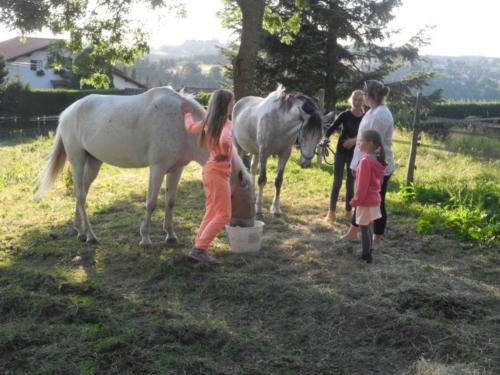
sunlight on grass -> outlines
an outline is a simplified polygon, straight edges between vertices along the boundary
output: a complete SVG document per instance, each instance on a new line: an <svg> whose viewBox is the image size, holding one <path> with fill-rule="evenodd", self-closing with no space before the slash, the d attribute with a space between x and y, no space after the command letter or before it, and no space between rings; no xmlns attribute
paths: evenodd
<svg viewBox="0 0 500 375"><path fill-rule="evenodd" d="M422 215L465 187L477 196L500 184L500 161L419 147L414 192L399 192L405 176L408 144L395 142L395 157L398 168L391 181L388 194L389 225L382 249L375 253L373 265L359 262L360 245L339 241L349 224L342 216L333 224L322 222L328 207L332 177L331 166L300 169L296 149L287 165L281 197L285 217L273 218L270 213L277 159L271 157L264 199L265 226L262 252L246 256L229 252L226 233L220 234L209 251L223 263L217 271L198 268L185 259L203 215L204 197L200 167L193 162L184 169L175 209L175 229L182 244L176 247L165 246L162 226L165 188L161 190L150 230L154 244L149 250L139 247L139 225L143 218L149 169L122 169L104 165L88 196L88 215L100 243L93 247L77 241L71 227L76 203L63 175L41 203L33 201L32 184L53 141L49 138L21 139L0 141L0 313L0 360L26 374L35 373L32 368L43 368L46 373L188 373L366 373L375 367L395 370L390 373L445 374L464 369L480 369L491 374L500 364L495 355L496 343L490 338L498 332L494 312L498 310L498 252L460 238L458 232L421 235L414 232ZM408 141L408 133L396 132L396 141ZM344 202L339 201L338 212L342 215Z"/></svg>

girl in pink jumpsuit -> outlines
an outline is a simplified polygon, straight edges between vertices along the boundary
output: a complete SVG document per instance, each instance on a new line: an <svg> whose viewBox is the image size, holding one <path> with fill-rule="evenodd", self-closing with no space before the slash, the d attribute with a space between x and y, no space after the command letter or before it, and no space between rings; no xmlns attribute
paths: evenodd
<svg viewBox="0 0 500 375"><path fill-rule="evenodd" d="M230 183L232 152L232 124L229 117L234 105L234 98L231 92L224 90L217 90L211 96L206 117L198 122L193 121L192 115L186 107L182 107L185 118L185 128L190 133L199 136L200 146L208 148L210 152L208 160L203 168L203 181L206 198L206 209L204 217L197 233L194 246L188 257L196 262L217 263L207 252L209 245L225 225L229 223L231 212L231 194Z"/></svg>

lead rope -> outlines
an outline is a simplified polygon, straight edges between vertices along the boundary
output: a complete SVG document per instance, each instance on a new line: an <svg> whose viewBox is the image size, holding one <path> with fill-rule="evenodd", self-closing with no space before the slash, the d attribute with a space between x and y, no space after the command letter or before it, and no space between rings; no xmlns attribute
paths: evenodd
<svg viewBox="0 0 500 375"><path fill-rule="evenodd" d="M334 165L334 162L330 163L329 161L328 163L328 159L331 153L332 156L333 155L334 158L335 154L335 153L331 147L330 148L329 142L325 144L320 146L322 150L322 156L325 163L326 164L332 166Z"/></svg>

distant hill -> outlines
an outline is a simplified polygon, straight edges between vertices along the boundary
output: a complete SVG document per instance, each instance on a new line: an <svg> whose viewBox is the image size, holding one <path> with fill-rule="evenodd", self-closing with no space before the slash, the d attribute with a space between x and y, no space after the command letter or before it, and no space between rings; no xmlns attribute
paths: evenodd
<svg viewBox="0 0 500 375"><path fill-rule="evenodd" d="M179 45L173 46L168 46L166 45L153 50L149 56L149 61L157 61L161 59L180 59L187 60L185 59L194 60L199 59L206 60L209 56L213 60L225 62L225 59L220 52L219 47L224 45L216 39L203 41L197 40L188 40ZM206 63L203 60L202 63Z"/></svg>
<svg viewBox="0 0 500 375"><path fill-rule="evenodd" d="M215 67L228 62L226 57L222 55L219 48L225 44L215 39L203 41L197 40L189 40L177 46L165 46L152 50L151 54L143 60L138 61L136 72L138 78L153 85L165 82L180 85L211 87L218 87L220 82L228 83ZM443 94L446 99L459 100L500 100L500 58L494 58L475 56L452 57L448 56L424 56L424 61L411 65L406 65L386 78L388 82L399 80L405 75L414 71L436 71L438 74L424 90L424 94L429 93L439 88L443 88ZM194 65L200 66L200 70L195 69ZM208 72L213 68L212 74Z"/></svg>
<svg viewBox="0 0 500 375"><path fill-rule="evenodd" d="M429 86L424 89L424 94L439 88L443 89L443 96L448 99L457 100L500 100L500 58L496 58L476 56L464 56L460 57L440 56L425 56L425 61L412 65L406 65L388 77L388 81L399 80L405 75L414 71L435 71L439 74L431 81Z"/></svg>

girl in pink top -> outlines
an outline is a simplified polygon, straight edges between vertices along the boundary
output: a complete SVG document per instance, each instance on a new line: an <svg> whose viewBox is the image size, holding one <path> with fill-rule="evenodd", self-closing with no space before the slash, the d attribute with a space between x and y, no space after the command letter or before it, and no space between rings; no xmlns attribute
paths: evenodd
<svg viewBox="0 0 500 375"><path fill-rule="evenodd" d="M356 215L355 219L361 230L362 238L362 259L370 263L372 262L372 236L370 228L371 222L381 217L380 205L381 201L380 191L384 176L384 172L386 167L385 154L380 134L375 130L364 130L361 136L359 146L362 156L360 161L356 170L355 191L354 197L350 203L352 207L356 207Z"/></svg>
<svg viewBox="0 0 500 375"><path fill-rule="evenodd" d="M216 264L218 262L207 254L208 246L224 226L229 222L231 214L231 196L230 181L232 154L232 124L228 117L234 105L234 97L231 92L224 90L217 90L211 96L206 117L198 122L193 121L192 115L186 106L182 107L185 117L185 128L190 133L199 136L199 145L210 150L209 158L203 168L203 181L206 198L205 205L206 209L204 217L196 236L195 243L189 256L193 261Z"/></svg>

